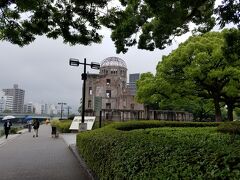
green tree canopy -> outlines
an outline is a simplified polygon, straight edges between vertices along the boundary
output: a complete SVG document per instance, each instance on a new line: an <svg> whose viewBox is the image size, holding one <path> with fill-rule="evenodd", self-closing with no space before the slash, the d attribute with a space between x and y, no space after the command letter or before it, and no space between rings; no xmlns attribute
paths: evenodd
<svg viewBox="0 0 240 180"><path fill-rule="evenodd" d="M234 29L230 30L225 30L222 32L211 32L201 35L190 37L186 42L181 44L177 49L167 56L163 57L162 61L158 63L156 76L152 78L154 82L150 87L154 89L150 91L149 85L140 88L143 89L147 88L145 96L146 99L154 96L161 109L165 106L170 109L174 108L175 110L182 108L196 113L209 111L209 107L214 107L215 113L216 121L221 121L221 105L227 105L228 111L228 119L232 120L233 109L239 106L240 90L240 69L239 48L238 44L240 39L239 30ZM144 82L140 80L138 83L144 86ZM192 106L195 102L197 105Z"/></svg>
<svg viewBox="0 0 240 180"><path fill-rule="evenodd" d="M126 53L129 47L138 44L138 49L154 50L155 48L164 49L166 45L170 45L175 36L179 36L184 34L189 31L192 24L196 25L194 32L200 32L204 33L210 31L217 23L224 27L226 23L233 23L239 25L240 19L240 4L239 0L223 0L221 5L215 8L214 5L217 0L127 0L120 0L124 8L112 8L109 14L103 18L103 24L112 30L112 39L115 43L118 52Z"/></svg>
<svg viewBox="0 0 240 180"><path fill-rule="evenodd" d="M229 120L233 120L233 111L235 107L240 107L240 77L239 79L240 74L239 70L238 69L236 69L240 67L240 31L235 29L231 29L231 30L225 33L224 36L225 40L225 44L223 48L223 52L225 57L228 61L231 66L236 68L233 74L231 79L228 84L224 89L224 93L222 95L223 101L226 103L228 111L228 118Z"/></svg>
<svg viewBox="0 0 240 180"><path fill-rule="evenodd" d="M79 44L88 45L93 42L97 43L101 42L102 36L98 34L97 30L101 28L98 17L100 13L98 9L104 8L109 0L61 0L0 0L0 39L8 41L14 44L21 46L31 43L35 38L36 35L41 35L45 34L47 37L57 39L60 35L64 40L72 45Z"/></svg>
<svg viewBox="0 0 240 180"><path fill-rule="evenodd" d="M148 72L149 73L143 73L140 78L137 82L137 92L136 97L137 101L144 104L148 106L154 106L155 102L156 102L155 99L154 95L156 90L155 91L154 75L152 73Z"/></svg>
<svg viewBox="0 0 240 180"><path fill-rule="evenodd" d="M63 37L64 41L72 45L79 44L88 45L92 43L100 43L102 38L98 32L102 24L112 30L112 39L115 43L117 49L117 53L123 52L127 52L128 47L137 44L140 49L154 50L156 48L162 49L171 43L175 36L179 36L189 31L192 22L197 25L196 32L208 32L217 22L222 27L227 23L233 23L239 25L240 13L240 5L239 0L223 0L221 5L215 8L214 4L217 0L118 0L121 4L121 6L114 5L116 1L112 0L43 0L0 0L0 40L5 40L20 46L28 44L34 40L36 35L45 35L50 38ZM109 8L105 8L110 4Z"/></svg>
<svg viewBox="0 0 240 180"><path fill-rule="evenodd" d="M142 74L140 79L137 82L137 91L136 98L138 102L143 103L146 107L154 109L167 110L172 110L187 111L193 113L194 117L194 120L199 121L212 120L212 117L214 117L214 110L213 112L214 107L212 102L201 97L197 97L196 95L193 95L191 87L187 84L183 83L183 81L171 81L171 79L166 79L163 74L164 73L160 68L163 64L159 62L157 73L155 76L151 73L146 73Z"/></svg>

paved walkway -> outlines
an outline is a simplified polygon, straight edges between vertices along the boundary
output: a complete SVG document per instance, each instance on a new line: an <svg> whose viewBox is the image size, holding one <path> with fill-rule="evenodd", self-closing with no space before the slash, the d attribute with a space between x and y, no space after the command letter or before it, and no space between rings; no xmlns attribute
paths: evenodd
<svg viewBox="0 0 240 180"><path fill-rule="evenodd" d="M59 137L62 137L67 145L69 146L72 145L76 145L76 133L63 133L59 135L61 136Z"/></svg>
<svg viewBox="0 0 240 180"><path fill-rule="evenodd" d="M64 142L62 138L51 138L51 125L42 125L39 129L39 138L33 138L33 133L26 132L20 135L12 136L6 141L4 142L0 140L0 155L0 179L3 180L56 180L85 180L91 179L85 171L85 170L81 168L80 164L69 149L68 145Z"/></svg>

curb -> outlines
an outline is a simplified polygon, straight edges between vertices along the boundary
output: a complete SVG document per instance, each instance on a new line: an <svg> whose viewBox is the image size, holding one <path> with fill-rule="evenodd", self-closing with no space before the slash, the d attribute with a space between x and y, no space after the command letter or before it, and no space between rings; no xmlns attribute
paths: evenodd
<svg viewBox="0 0 240 180"><path fill-rule="evenodd" d="M4 146L7 142L10 142L17 138L17 137L21 135L19 134L12 134L7 138L9 139L5 139L5 136L1 137L0 140L0 147Z"/></svg>
<svg viewBox="0 0 240 180"><path fill-rule="evenodd" d="M77 159L81 166L89 176L92 180L98 180L97 176L95 175L94 174L87 166L85 162L81 156L78 152L75 144L71 144L70 143L69 148Z"/></svg>
<svg viewBox="0 0 240 180"><path fill-rule="evenodd" d="M7 142L11 142L12 141L18 137L22 134L26 133L28 131L25 129L23 129L19 131L15 134L9 134L9 135L8 139L5 139L5 136L0 137L0 147L4 146Z"/></svg>

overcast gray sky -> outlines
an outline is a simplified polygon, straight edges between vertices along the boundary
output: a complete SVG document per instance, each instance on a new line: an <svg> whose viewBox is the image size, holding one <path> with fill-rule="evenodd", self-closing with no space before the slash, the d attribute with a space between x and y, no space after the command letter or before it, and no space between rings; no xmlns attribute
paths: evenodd
<svg viewBox="0 0 240 180"><path fill-rule="evenodd" d="M18 84L20 88L25 90L25 103L31 102L36 103L52 103L65 102L71 106L78 107L80 99L82 95L82 87L81 74L83 71L83 66L75 67L69 66L69 57L78 58L81 62L85 58L87 58L87 62L100 62L106 58L112 56L116 56L123 59L127 63L128 73L138 73L151 72L155 73L156 64L161 60L162 55L166 55L174 49L176 49L178 43L186 39L187 35L179 39L171 46L163 50L148 51L144 50L140 50L135 47L129 49L129 51L125 54L116 54L116 50L113 43L110 38L110 30L103 30L104 37L102 44L94 44L90 46L84 46L80 45L72 46L63 43L62 39L52 40L45 37L39 37L31 44L22 48L7 42L0 42L0 75L1 79L0 84L0 89L13 87L13 84ZM92 70L88 66L87 71L92 72L98 72Z"/></svg>

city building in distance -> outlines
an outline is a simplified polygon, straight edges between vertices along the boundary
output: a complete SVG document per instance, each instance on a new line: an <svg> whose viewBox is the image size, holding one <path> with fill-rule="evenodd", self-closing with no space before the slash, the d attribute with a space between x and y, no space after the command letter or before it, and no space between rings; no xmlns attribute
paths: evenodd
<svg viewBox="0 0 240 180"><path fill-rule="evenodd" d="M11 112L16 113L22 113L23 111L24 102L25 90L19 89L17 84L14 84L13 88L5 89L1 90L5 93L5 95L7 98L7 100L6 100L8 105L6 106L10 107ZM11 102L11 98L9 97L12 97L12 104L10 104Z"/></svg>
<svg viewBox="0 0 240 180"><path fill-rule="evenodd" d="M2 113L6 111L8 111L12 112L13 110L13 96L9 96L5 95L6 94L2 91L0 91L0 113Z"/></svg>
<svg viewBox="0 0 240 180"><path fill-rule="evenodd" d="M135 73L133 74L129 74L129 81L128 85L130 92L131 95L135 96L136 94L136 88L137 90L136 85L137 80L141 79L140 78L140 73Z"/></svg>

